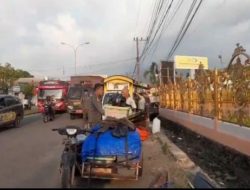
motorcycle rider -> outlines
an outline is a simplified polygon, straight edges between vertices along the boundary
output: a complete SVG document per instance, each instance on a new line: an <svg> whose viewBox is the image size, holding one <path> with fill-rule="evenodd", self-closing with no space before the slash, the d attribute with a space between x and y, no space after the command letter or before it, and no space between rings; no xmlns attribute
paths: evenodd
<svg viewBox="0 0 250 190"><path fill-rule="evenodd" d="M54 104L51 97L49 96L47 96L45 101L45 105L48 105L49 110L49 114L53 119L55 115L54 110L53 108Z"/></svg>

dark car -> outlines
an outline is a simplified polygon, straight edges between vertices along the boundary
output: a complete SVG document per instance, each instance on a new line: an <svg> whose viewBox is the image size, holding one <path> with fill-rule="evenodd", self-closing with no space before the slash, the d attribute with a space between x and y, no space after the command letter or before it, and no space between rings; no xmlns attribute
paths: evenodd
<svg viewBox="0 0 250 190"><path fill-rule="evenodd" d="M20 126L20 122L23 118L24 114L23 104L21 102L17 97L8 95L0 95L0 127L6 126L8 125L12 125L15 127L16 127Z"/></svg>

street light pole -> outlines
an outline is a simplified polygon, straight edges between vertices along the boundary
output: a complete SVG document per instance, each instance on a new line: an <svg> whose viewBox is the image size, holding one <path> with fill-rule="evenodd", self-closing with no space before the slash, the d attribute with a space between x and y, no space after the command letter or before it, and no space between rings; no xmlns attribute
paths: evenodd
<svg viewBox="0 0 250 190"><path fill-rule="evenodd" d="M76 59L77 51L79 47L86 44L91 44L88 42L83 43L79 44L75 49L74 46L71 45L64 42L61 42L62 45L66 45L73 49L74 53L75 61L75 76L76 74L76 63L77 63Z"/></svg>

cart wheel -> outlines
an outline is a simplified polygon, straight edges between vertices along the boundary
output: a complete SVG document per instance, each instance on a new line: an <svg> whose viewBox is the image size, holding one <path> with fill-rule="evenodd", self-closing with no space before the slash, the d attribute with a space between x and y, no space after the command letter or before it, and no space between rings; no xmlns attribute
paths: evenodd
<svg viewBox="0 0 250 190"><path fill-rule="evenodd" d="M139 167L138 176L141 177L142 177L143 173L143 156L141 160L139 163Z"/></svg>

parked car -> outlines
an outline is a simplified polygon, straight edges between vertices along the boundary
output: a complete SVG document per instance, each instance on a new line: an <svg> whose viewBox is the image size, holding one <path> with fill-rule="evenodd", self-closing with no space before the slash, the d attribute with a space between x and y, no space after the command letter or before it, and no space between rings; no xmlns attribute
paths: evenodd
<svg viewBox="0 0 250 190"><path fill-rule="evenodd" d="M24 110L22 102L20 101L18 97L13 96L9 95L0 95L0 127L7 126L11 125L15 127L19 127L20 125L20 123L23 118L24 114Z"/></svg>

